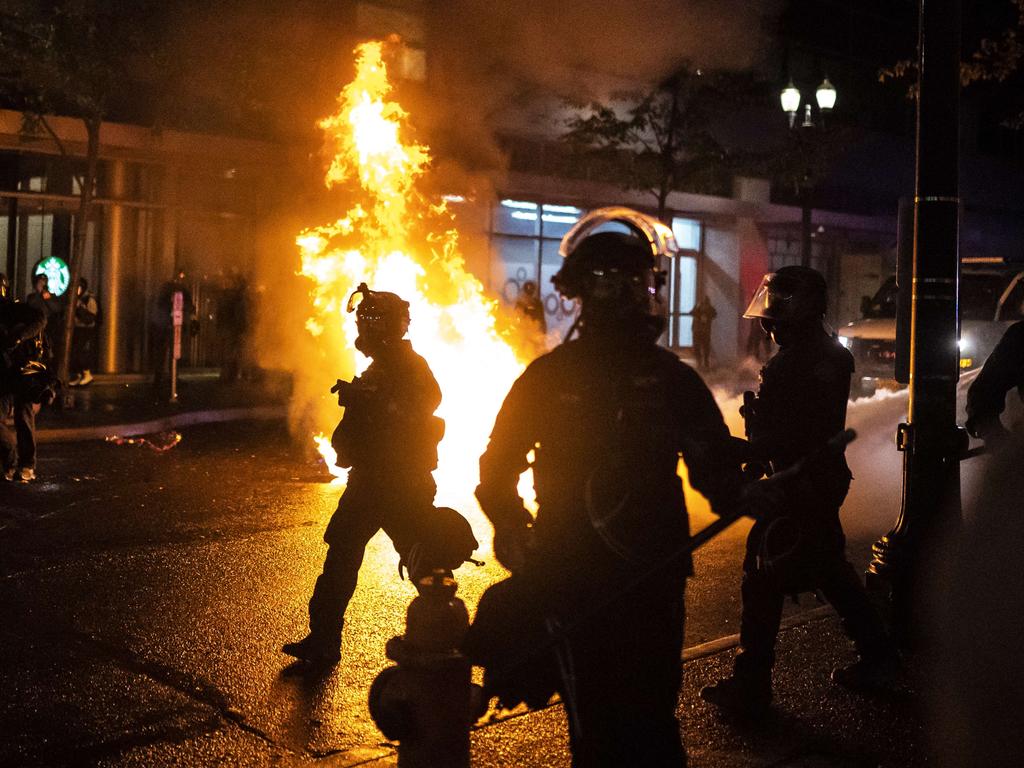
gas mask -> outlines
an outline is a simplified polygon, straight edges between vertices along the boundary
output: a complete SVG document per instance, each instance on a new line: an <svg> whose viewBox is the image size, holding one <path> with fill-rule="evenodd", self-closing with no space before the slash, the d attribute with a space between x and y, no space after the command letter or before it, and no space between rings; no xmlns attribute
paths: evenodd
<svg viewBox="0 0 1024 768"><path fill-rule="evenodd" d="M662 334L666 320L666 307L659 292L665 281L665 272L659 268L658 258L675 255L677 248L671 230L659 220L628 208L615 207L596 210L581 219L563 239L559 250L565 260L552 282L564 298L580 300L580 314L577 321L586 332L606 333L620 331L639 331L653 340ZM628 231L595 231L603 226L616 224Z"/></svg>
<svg viewBox="0 0 1024 768"><path fill-rule="evenodd" d="M355 311L358 334L355 344L356 349L369 357L373 357L387 347L400 341L406 334L410 325L409 303L393 293L373 291L363 281L349 297L346 308L349 313ZM356 302L357 295L362 299Z"/></svg>

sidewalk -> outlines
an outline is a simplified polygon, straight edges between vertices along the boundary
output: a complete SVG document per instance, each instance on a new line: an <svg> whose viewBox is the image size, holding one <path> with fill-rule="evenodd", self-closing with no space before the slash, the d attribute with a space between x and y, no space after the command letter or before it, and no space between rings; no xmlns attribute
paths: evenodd
<svg viewBox="0 0 1024 768"><path fill-rule="evenodd" d="M156 395L148 377L136 374L116 375L97 375L89 386L69 388L75 399L73 408L61 409L56 405L43 408L37 418L37 438L41 443L101 439L111 435L126 436L149 434L198 424L246 419L267 419L284 418L290 389L289 378L270 371L258 382L221 383L215 370L200 369L186 372L180 377L178 402L172 403Z"/></svg>
<svg viewBox="0 0 1024 768"><path fill-rule="evenodd" d="M701 649L688 649L678 714L683 724L690 768L903 768L929 764L919 699L905 682L892 694L873 696L856 695L832 684L828 677L833 666L852 661L853 651L842 632L838 618L830 611L814 611L814 618L780 632L775 677L775 700L769 717L759 724L742 726L729 723L698 696L699 689L730 673L733 649L720 650L725 643L709 643ZM472 734L472 768L555 768L570 764L563 706L557 705L478 728ZM397 764L394 753L373 759L367 753L335 756L317 763L335 768L359 765L380 768ZM697 658L688 658L697 650Z"/></svg>

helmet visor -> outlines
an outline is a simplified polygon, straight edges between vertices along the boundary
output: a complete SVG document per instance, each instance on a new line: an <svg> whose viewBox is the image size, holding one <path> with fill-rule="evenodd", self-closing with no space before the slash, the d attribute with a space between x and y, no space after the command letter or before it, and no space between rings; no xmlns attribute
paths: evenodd
<svg viewBox="0 0 1024 768"><path fill-rule="evenodd" d="M742 317L748 319L778 319L787 304L792 298L792 293L780 290L780 286L775 279L776 273L767 273L762 279Z"/></svg>
<svg viewBox="0 0 1024 768"><path fill-rule="evenodd" d="M559 252L563 258L574 252L582 241L594 234L602 226L611 223L617 223L625 226L651 249L652 257L664 256L671 257L679 251L672 229L658 219L638 211L622 206L614 206L593 210L581 218L566 234L561 241Z"/></svg>

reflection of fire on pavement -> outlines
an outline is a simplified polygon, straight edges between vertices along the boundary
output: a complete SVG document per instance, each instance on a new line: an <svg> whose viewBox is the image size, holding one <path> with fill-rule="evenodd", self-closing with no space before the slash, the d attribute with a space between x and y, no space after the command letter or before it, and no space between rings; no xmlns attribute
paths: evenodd
<svg viewBox="0 0 1024 768"><path fill-rule="evenodd" d="M145 446L158 453L166 452L180 443L183 435L175 431L164 431L149 436L135 437L127 437L112 435L106 437L105 441L116 445Z"/></svg>
<svg viewBox="0 0 1024 768"><path fill-rule="evenodd" d="M319 123L333 157L325 179L328 188L345 187L357 201L337 221L305 230L295 239L302 255L300 273L311 281L312 313L305 327L317 338L323 359L312 365L347 380L365 369L369 361L354 350L355 316L344 311L348 296L362 280L375 290L392 291L411 303L410 339L417 352L426 358L444 393L437 415L446 421L446 434L439 448L437 503L464 509L475 506L471 493L478 481L478 462L502 399L524 366L505 333L496 326L497 303L485 297L482 284L466 271L452 215L443 200L429 198L416 187L429 168L428 147L402 139L407 132L406 114L397 103L384 100L390 91L380 42L358 46L355 78L339 95L337 112ZM343 479L346 472L335 467L329 440L319 433L315 440L331 471ZM319 416L322 433L327 433L340 414L332 402Z"/></svg>

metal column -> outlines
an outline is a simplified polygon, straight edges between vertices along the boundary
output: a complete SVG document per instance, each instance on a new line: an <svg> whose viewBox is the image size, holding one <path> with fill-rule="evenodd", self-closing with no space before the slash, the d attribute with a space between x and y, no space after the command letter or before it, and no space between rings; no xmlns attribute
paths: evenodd
<svg viewBox="0 0 1024 768"><path fill-rule="evenodd" d="M125 207L115 203L104 207L103 250L101 257L101 287L100 298L103 303L104 320L101 326L100 359L100 369L104 372L117 372L124 363L121 295L123 274L126 267L127 227ZM106 163L107 177L107 196L116 201L125 199L127 187L127 166L123 160L111 160Z"/></svg>
<svg viewBox="0 0 1024 768"><path fill-rule="evenodd" d="M961 432L956 423L956 385L959 373L958 335L959 221L958 172L959 124L960 0L921 0L919 18L919 85L917 113L917 149L912 270L911 285L900 284L900 290L912 290L909 358L910 392L907 423L900 426L897 441L904 454L904 481L902 506L895 528L875 544L868 578L882 580L890 586L896 623L904 640L913 639L920 607L919 579L941 533L954 529L960 519L960 478Z"/></svg>

